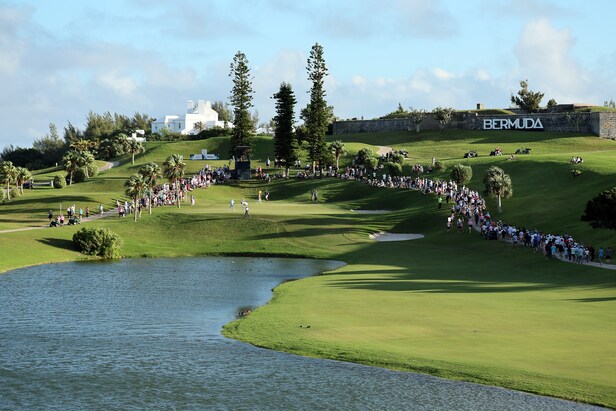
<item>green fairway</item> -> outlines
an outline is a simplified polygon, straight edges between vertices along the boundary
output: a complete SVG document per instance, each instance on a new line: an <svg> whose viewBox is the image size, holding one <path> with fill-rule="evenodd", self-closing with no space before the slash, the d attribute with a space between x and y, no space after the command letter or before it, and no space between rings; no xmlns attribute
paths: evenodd
<svg viewBox="0 0 616 411"><path fill-rule="evenodd" d="M377 189L358 182L332 179L250 181L195 190L196 206L156 208L150 216L146 211L138 222L114 216L86 223L111 229L124 239L123 256L144 257L211 255L277 255L333 259L347 262L347 266L322 275L279 285L270 303L224 328L224 334L260 346L304 355L337 359L500 386L608 406L616 407L616 271L550 260L527 249L482 239L478 234L445 232L447 206L438 211L435 197L408 190ZM448 167L458 163L471 165L474 173L469 186L482 192L483 173L495 164L512 176L514 196L503 201L503 213L496 216L494 199L488 201L494 217L513 224L561 234L566 232L586 244L616 248L616 234L613 230L593 229L579 218L587 201L604 189L616 186L616 142L585 135L550 133L454 131L430 131L332 136L329 140L342 139L350 152L340 162L344 166L361 147L392 146L410 151L404 169L408 171L413 164L428 165L434 156ZM180 153L186 157L205 148L226 158L229 145L227 138L214 138L203 141L149 144L133 166L129 159L86 182L61 189L37 188L0 207L0 231L46 225L48 212L75 203L80 208L113 207L116 199L124 199L123 186L125 179L148 160L161 164L170 153ZM73 251L70 239L79 226L0 233L0 272L29 265L88 258ZM422 240L374 243L367 235L378 231L425 234ZM271 137L258 137L253 158L253 168L273 158ZM580 177L571 178L569 159L574 155L584 157ZM223 166L227 160L211 161L187 161L190 174L207 164ZM533 150L508 162L507 154L526 146ZM256 203L258 190L269 190L271 202ZM240 198L249 201L251 218L243 218ZM448 168L427 175L431 178L449 178ZM44 181L60 171L46 170L35 177ZM392 210L383 214L363 214L351 210ZM310 203L310 190L319 190L319 204ZM505 151L502 157L487 156L497 145ZM477 150L479 158L462 159L467 150ZM228 209L231 197L236 201L236 212Z"/></svg>

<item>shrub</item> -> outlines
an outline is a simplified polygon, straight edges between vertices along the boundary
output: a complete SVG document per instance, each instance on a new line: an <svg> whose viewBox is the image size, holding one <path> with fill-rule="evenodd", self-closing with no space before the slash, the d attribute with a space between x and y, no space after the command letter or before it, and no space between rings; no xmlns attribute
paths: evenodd
<svg viewBox="0 0 616 411"><path fill-rule="evenodd" d="M467 184L471 179L473 174L472 171L472 167L461 164L457 164L453 166L451 172L451 176L452 180L459 184Z"/></svg>
<svg viewBox="0 0 616 411"><path fill-rule="evenodd" d="M93 177L99 174L99 169L97 165L93 163L88 165L88 171L89 177Z"/></svg>
<svg viewBox="0 0 616 411"><path fill-rule="evenodd" d="M363 148L358 151L358 153L356 157L356 164L358 165L362 165L369 166L370 159L374 158L374 155L371 149L367 148Z"/></svg>
<svg viewBox="0 0 616 411"><path fill-rule="evenodd" d="M107 229L97 228L82 228L73 235L73 244L77 250L85 254L99 256L103 258L116 258L120 256L119 252L123 242L119 236Z"/></svg>
<svg viewBox="0 0 616 411"><path fill-rule="evenodd" d="M405 159L404 155L399 152L392 152L389 156L389 161L392 162L397 163L401 165L404 163Z"/></svg>
<svg viewBox="0 0 616 411"><path fill-rule="evenodd" d="M385 164L385 166L388 170L388 174L392 176L398 176L402 175L402 168L400 164L395 162L389 162Z"/></svg>
<svg viewBox="0 0 616 411"><path fill-rule="evenodd" d="M74 175L73 176L73 183L80 183L86 181L86 177L85 168L83 167L75 171ZM88 170L88 177L90 178L97 175L99 170L97 166L95 164L91 164L87 166Z"/></svg>
<svg viewBox="0 0 616 411"><path fill-rule="evenodd" d="M433 169L435 170L439 170L439 171L444 169L445 168L444 163L440 161L436 161L434 164Z"/></svg>
<svg viewBox="0 0 616 411"><path fill-rule="evenodd" d="M4 204L5 203L7 199L6 200L6 195L4 189L0 189L0 204Z"/></svg>
<svg viewBox="0 0 616 411"><path fill-rule="evenodd" d="M66 181L64 177L62 176L55 176L53 180L53 187L57 189L60 189L65 187L66 185Z"/></svg>
<svg viewBox="0 0 616 411"><path fill-rule="evenodd" d="M580 217L582 221L590 221L591 226L594 228L601 228L616 229L616 187L610 188L612 189L602 191L598 196L587 202L584 214Z"/></svg>
<svg viewBox="0 0 616 411"><path fill-rule="evenodd" d="M200 131L198 134L189 136L189 140L201 140L206 139L212 137L225 136L231 134L232 130L228 129L218 126L216 126L209 129Z"/></svg>
<svg viewBox="0 0 616 411"><path fill-rule="evenodd" d="M21 194L20 190L19 189L15 187L11 187L10 190L10 198L13 199L14 199L20 196Z"/></svg>
<svg viewBox="0 0 616 411"><path fill-rule="evenodd" d="M73 175L73 183L80 183L85 181L86 179L85 170L82 168L80 168L76 170Z"/></svg>

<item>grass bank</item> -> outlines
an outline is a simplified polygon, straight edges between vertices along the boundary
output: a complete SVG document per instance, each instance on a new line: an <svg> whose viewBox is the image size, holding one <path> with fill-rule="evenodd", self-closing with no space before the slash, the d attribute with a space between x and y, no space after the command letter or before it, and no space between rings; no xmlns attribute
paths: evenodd
<svg viewBox="0 0 616 411"><path fill-rule="evenodd" d="M469 234L445 233L445 210L438 211L434 198L405 190L375 189L356 182L326 180L249 182L194 191L196 206L159 208L137 221L112 217L87 224L109 228L123 237L125 257L157 257L223 254L278 255L336 259L349 263L345 267L323 275L286 283L276 289L272 301L243 319L225 326L224 334L261 346L311 356L338 359L501 386L592 403L616 407L616 282L612 271L548 260L525 249L516 249ZM367 134L343 136L346 145L355 151L364 146L389 145L410 150L405 169L416 163L427 165L433 155L450 166L459 162L473 166L474 176L470 186L480 189L483 170L492 165L502 166L513 177L514 197L505 201L502 220L559 233L566 231L581 240L598 245L616 245L614 231L593 229L578 220L586 201L614 184L616 173L616 148L614 142L571 134L482 132ZM74 203L79 207L112 206L116 198L123 198L123 181L146 161L162 162L169 153L179 152L185 156L206 147L209 152L223 152L228 144L224 139L150 145L134 166L126 162L88 181L62 190L36 189L0 208L0 230L45 225L47 210ZM35 264L86 258L72 251L70 239L78 227L0 233L0 271ZM422 240L393 243L373 243L367 236L374 231L426 234ZM523 146L533 148L532 154L511 161L486 155L497 145L507 153ZM271 151L271 139L259 137L253 161L262 165ZM244 219L240 211L228 210L230 198L249 200L252 218ZM572 180L568 160L573 155L583 156L582 175ZM258 190L269 189L272 202L256 204ZM388 214L359 214L350 209L387 209ZM318 189L321 204L311 204L309 192ZM461 159L465 151L478 150L479 158ZM189 162L189 171L199 170L206 162ZM432 176L448 177L446 170Z"/></svg>

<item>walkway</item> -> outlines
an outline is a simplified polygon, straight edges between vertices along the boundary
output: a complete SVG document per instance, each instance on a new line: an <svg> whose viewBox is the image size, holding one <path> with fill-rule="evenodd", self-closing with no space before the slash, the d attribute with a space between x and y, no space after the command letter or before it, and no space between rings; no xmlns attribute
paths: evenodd
<svg viewBox="0 0 616 411"><path fill-rule="evenodd" d="M114 161L116 162L106 162L99 170L100 172L110 170L108 169L119 166L120 162L118 161Z"/></svg>
<svg viewBox="0 0 616 411"><path fill-rule="evenodd" d="M378 146L377 145L378 149L376 154L379 156L385 155L388 153L393 151L393 149L392 147L384 146Z"/></svg>
<svg viewBox="0 0 616 411"><path fill-rule="evenodd" d="M81 221L82 223L90 221L109 216L117 212L114 208L103 213L101 216L100 213L93 214L88 218L83 218ZM43 226L37 226L20 228L16 229L0 230L0 234L7 233L25 231L47 228L51 228L48 224ZM117 161L113 162L108 162L99 169L99 171L106 171L114 167L117 167L120 163Z"/></svg>

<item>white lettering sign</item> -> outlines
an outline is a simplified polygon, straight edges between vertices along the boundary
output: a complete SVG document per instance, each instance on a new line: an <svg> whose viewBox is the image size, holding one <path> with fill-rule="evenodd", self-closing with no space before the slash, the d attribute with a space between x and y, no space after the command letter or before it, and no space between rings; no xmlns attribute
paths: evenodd
<svg viewBox="0 0 616 411"><path fill-rule="evenodd" d="M518 130L543 130L544 128L541 122L540 118L517 118L515 119L508 118L504 119L483 119L483 130L507 130L511 129Z"/></svg>

